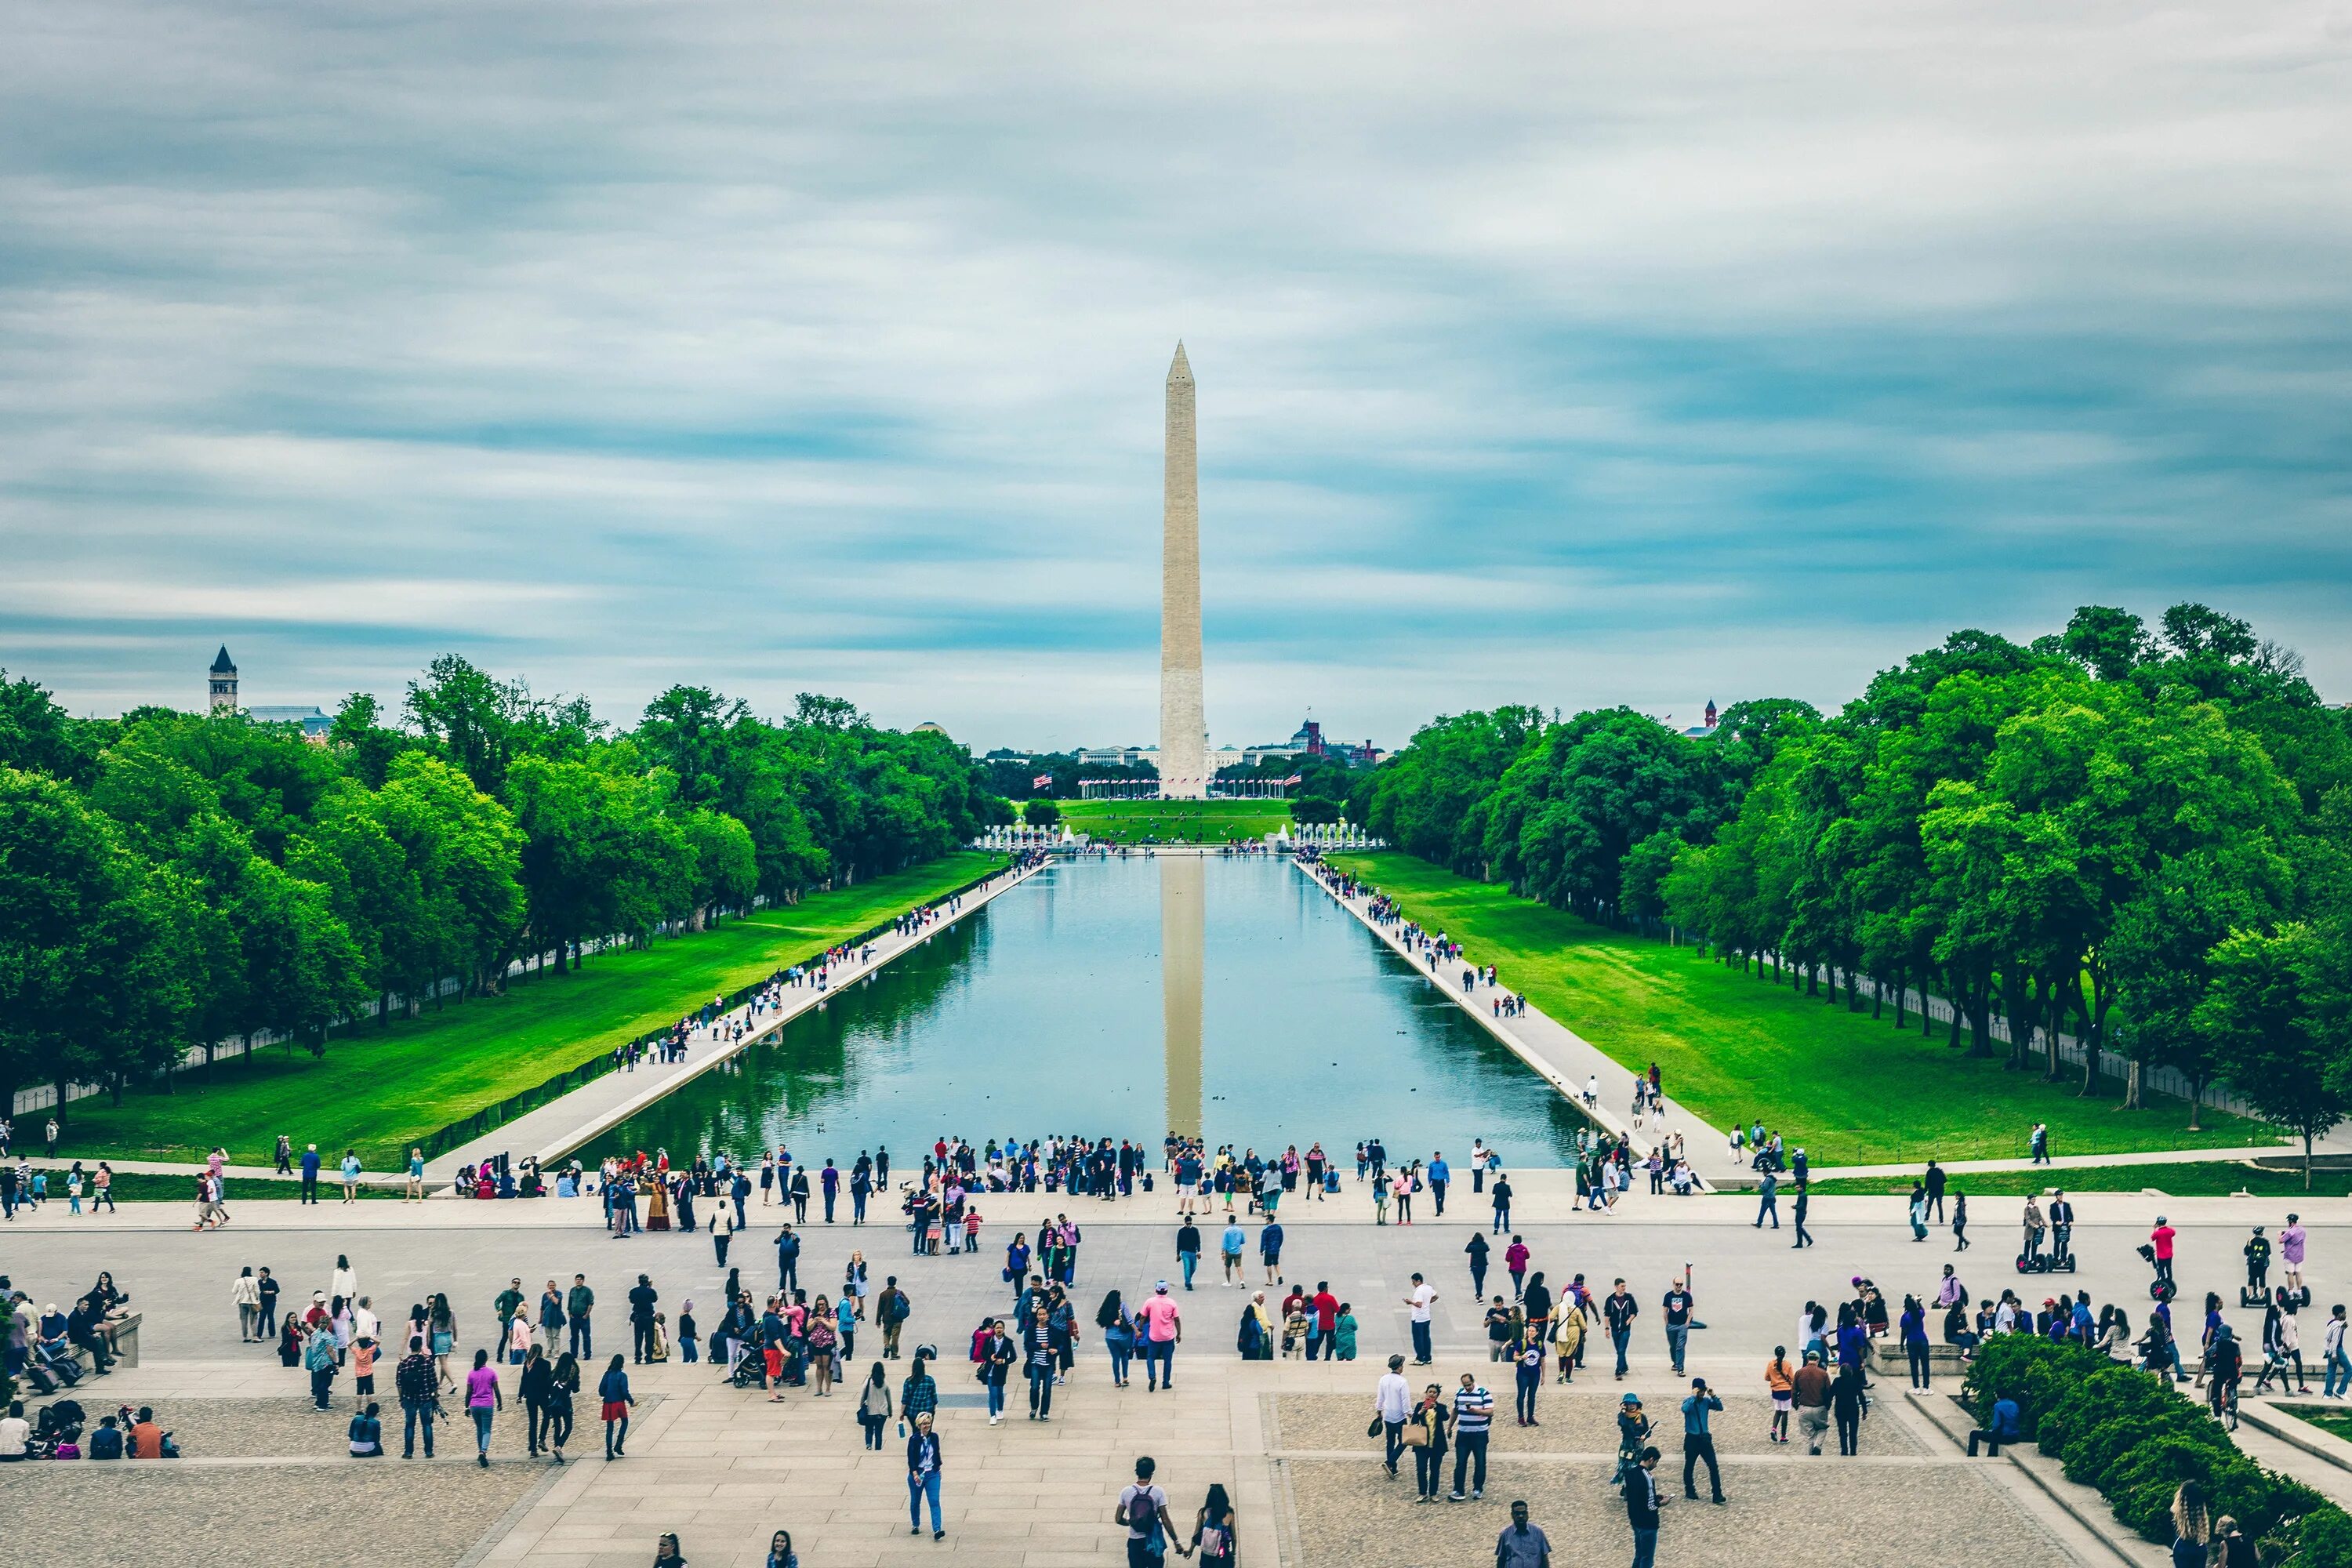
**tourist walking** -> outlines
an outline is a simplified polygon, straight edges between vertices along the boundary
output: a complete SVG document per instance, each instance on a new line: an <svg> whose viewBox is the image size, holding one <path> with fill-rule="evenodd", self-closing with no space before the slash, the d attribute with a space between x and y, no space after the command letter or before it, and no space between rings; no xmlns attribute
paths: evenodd
<svg viewBox="0 0 2352 1568"><path fill-rule="evenodd" d="M1612 1293L1603 1300L1603 1316L1611 1335L1615 1353L1614 1378L1620 1382L1623 1379L1628 1370L1627 1353L1633 1322L1639 1314L1638 1301L1631 1295L1622 1278L1614 1280Z"/></svg>
<svg viewBox="0 0 2352 1568"><path fill-rule="evenodd" d="M1202 1568L1233 1568L1235 1559L1237 1533L1237 1513L1223 1483L1211 1483L1197 1517L1191 1542Z"/></svg>
<svg viewBox="0 0 2352 1568"><path fill-rule="evenodd" d="M1438 1384L1426 1384L1420 1400L1411 1411L1402 1438L1414 1453L1419 1503L1432 1503L1438 1500L1444 1457L1448 1445L1448 1431L1454 1416Z"/></svg>
<svg viewBox="0 0 2352 1568"><path fill-rule="evenodd" d="M1528 1502L1516 1499L1510 1505L1510 1523L1499 1534L1496 1544L1495 1568L1552 1568L1548 1539L1541 1529L1531 1524Z"/></svg>
<svg viewBox="0 0 2352 1568"><path fill-rule="evenodd" d="M615 1352L597 1387L605 1429L605 1457L608 1461L625 1456L625 1447L632 1410L635 1402L632 1394L625 1356Z"/></svg>
<svg viewBox="0 0 2352 1568"><path fill-rule="evenodd" d="M907 1449L910 1534L920 1534L922 1504L928 1500L934 1542L945 1539L941 1510L941 1486L943 1450L933 1427L933 1415L928 1410L914 1415Z"/></svg>
<svg viewBox="0 0 2352 1568"><path fill-rule="evenodd" d="M857 1410L857 1417L864 1433L864 1447L877 1452L881 1451L883 1432L893 1413L892 1397L887 1386L886 1367L878 1359L872 1363L869 1378L862 1387Z"/></svg>
<svg viewBox="0 0 2352 1568"><path fill-rule="evenodd" d="M1636 1465L1625 1479L1622 1490L1633 1542L1633 1568L1654 1568L1660 1513L1666 1501L1659 1490L1654 1475L1661 1455L1654 1446L1643 1448Z"/></svg>
<svg viewBox="0 0 2352 1568"><path fill-rule="evenodd" d="M1465 1501L1465 1469L1470 1482L1468 1496L1472 1500L1482 1500L1494 1404L1493 1394L1477 1382L1474 1373L1464 1373L1453 1400L1453 1413L1455 1450L1451 1501ZM1539 1381L1541 1352L1539 1343L1535 1350Z"/></svg>
<svg viewBox="0 0 2352 1568"><path fill-rule="evenodd" d="M433 1423L438 1415L439 1380L432 1359L421 1342L412 1337L407 1352L397 1364L394 1374L395 1391L404 1412L404 1458L414 1458L421 1425L425 1456L429 1461L434 1456Z"/></svg>
<svg viewBox="0 0 2352 1568"><path fill-rule="evenodd" d="M595 1300L594 1293L585 1281L583 1274L575 1273L573 1283L567 1294L566 1306L569 1315L569 1352L583 1363L593 1357L592 1315Z"/></svg>
<svg viewBox="0 0 2352 1568"><path fill-rule="evenodd" d="M1126 1527L1126 1555L1129 1568L1151 1568L1162 1562L1168 1546L1174 1542L1174 1524L1169 1516L1167 1493L1153 1481L1157 1463L1150 1457L1139 1457L1134 1463L1135 1481L1122 1489L1115 1509L1113 1523ZM1175 1548L1180 1555L1187 1554L1187 1548L1180 1544Z"/></svg>
<svg viewBox="0 0 2352 1568"><path fill-rule="evenodd" d="M1383 1467L1391 1478L1398 1474L1397 1462L1404 1446L1402 1431L1413 1408L1410 1385L1402 1374L1404 1357L1399 1354L1389 1357L1388 1370L1377 1382L1374 1396L1374 1417L1381 1424L1384 1441Z"/></svg>
<svg viewBox="0 0 2352 1568"><path fill-rule="evenodd" d="M1157 1281L1152 1298L1146 1303L1141 1314L1144 1321L1148 1392L1172 1387L1173 1355L1181 1340L1181 1316L1171 1295L1167 1280Z"/></svg>
<svg viewBox="0 0 2352 1568"><path fill-rule="evenodd" d="M489 1352L486 1349L478 1349L467 1382L467 1407L476 1430L478 1444L478 1466L488 1468L487 1457L495 1413L503 1409L503 1396L496 1369L489 1364Z"/></svg>
<svg viewBox="0 0 2352 1568"><path fill-rule="evenodd" d="M1696 1467L1703 1461L1708 1472L1713 1503L1720 1505L1726 1502L1711 1433L1710 1416L1723 1409L1723 1402L1702 1377L1692 1379L1690 1394L1683 1400L1685 1466L1684 1476L1685 1496L1696 1501L1695 1478Z"/></svg>
<svg viewBox="0 0 2352 1568"><path fill-rule="evenodd" d="M1485 1296L1485 1280L1487 1271L1490 1248L1484 1233L1474 1231L1464 1249L1467 1257L1474 1300L1483 1300Z"/></svg>
<svg viewBox="0 0 2352 1568"><path fill-rule="evenodd" d="M1759 1209L1753 1226L1761 1229L1767 1219L1770 1220L1772 1229L1780 1228L1777 1209L1778 1177L1776 1173L1769 1167L1762 1172L1759 1186Z"/></svg>
<svg viewBox="0 0 2352 1568"><path fill-rule="evenodd" d="M553 1380L553 1366L542 1346L535 1344L530 1347L518 1381L518 1394L526 1415L527 1457L538 1458L544 1445L547 1423L547 1389Z"/></svg>

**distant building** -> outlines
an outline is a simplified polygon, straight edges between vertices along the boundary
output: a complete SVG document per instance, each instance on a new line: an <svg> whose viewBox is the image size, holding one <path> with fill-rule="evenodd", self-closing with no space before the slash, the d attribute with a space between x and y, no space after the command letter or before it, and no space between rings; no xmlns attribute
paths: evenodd
<svg viewBox="0 0 2352 1568"><path fill-rule="evenodd" d="M1135 767L1149 763L1156 765L1158 753L1157 746L1132 745L1082 749L1075 753L1075 760L1083 766Z"/></svg>
<svg viewBox="0 0 2352 1568"><path fill-rule="evenodd" d="M209 710L214 713L235 710L238 706L238 671L223 644L212 663L209 673Z"/></svg>
<svg viewBox="0 0 2352 1568"><path fill-rule="evenodd" d="M1710 699L1705 709L1703 721L1700 725L1689 728L1682 731L1686 738L1709 738L1717 730L1719 716L1717 703Z"/></svg>
<svg viewBox="0 0 2352 1568"><path fill-rule="evenodd" d="M949 732L936 721L927 721L916 725L914 732L937 734L944 736Z"/></svg>
<svg viewBox="0 0 2352 1568"><path fill-rule="evenodd" d="M250 707L245 710L247 717L257 723L288 723L299 725L305 740L323 743L331 730L334 719L315 705L272 705Z"/></svg>

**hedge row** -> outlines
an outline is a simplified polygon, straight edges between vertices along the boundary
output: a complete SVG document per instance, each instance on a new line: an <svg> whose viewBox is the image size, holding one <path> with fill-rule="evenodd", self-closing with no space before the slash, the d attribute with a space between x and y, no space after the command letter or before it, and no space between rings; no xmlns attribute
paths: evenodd
<svg viewBox="0 0 2352 1568"><path fill-rule="evenodd" d="M2027 1335L1990 1338L1980 1347L1966 1380L1965 1397L1979 1424L1989 1426L1993 1402L2003 1395L2017 1400L2023 1435L2062 1463L2067 1479L2099 1490L2120 1521L2148 1541L2168 1545L2173 1535L2169 1510L2177 1488L2193 1479L2203 1487L2213 1516L2233 1515L2249 1536L2263 1543L2263 1561L2293 1568L2352 1568L2352 1517L2311 1489L2258 1465L2237 1448L2223 1427L2202 1406L2179 1395L2169 1380L2083 1347Z"/></svg>

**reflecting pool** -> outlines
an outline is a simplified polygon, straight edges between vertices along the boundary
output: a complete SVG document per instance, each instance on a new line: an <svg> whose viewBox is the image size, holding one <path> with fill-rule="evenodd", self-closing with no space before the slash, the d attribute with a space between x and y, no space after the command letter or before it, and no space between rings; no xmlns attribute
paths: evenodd
<svg viewBox="0 0 2352 1568"><path fill-rule="evenodd" d="M1171 1128L1266 1153L1319 1140L1336 1155L1377 1134L1398 1158L1442 1149L1456 1161L1482 1136L1515 1165L1561 1164L1581 1121L1574 1108L1286 860L1173 857L1057 863L743 1054L593 1142L582 1154L665 1147L675 1163L722 1149L742 1157L780 1143L813 1163L887 1145L902 1163L943 1133L984 1142L1067 1133L1139 1139L1154 1152Z"/></svg>

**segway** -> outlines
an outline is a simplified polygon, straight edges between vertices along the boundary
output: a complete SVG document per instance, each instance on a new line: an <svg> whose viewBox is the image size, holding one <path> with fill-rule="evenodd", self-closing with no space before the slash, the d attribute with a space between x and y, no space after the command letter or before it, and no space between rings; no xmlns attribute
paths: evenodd
<svg viewBox="0 0 2352 1568"><path fill-rule="evenodd" d="M2148 1288L2151 1300L2160 1303L2169 1302L2177 1294L2177 1286L2160 1276L2151 1281ZM2144 1243L2137 1249L2140 1256L2153 1269L2158 1262L2153 1245Z"/></svg>
<svg viewBox="0 0 2352 1568"><path fill-rule="evenodd" d="M2053 1248L2047 1271L2072 1274L2077 1269L2077 1259L2071 1248L2071 1225L2053 1227Z"/></svg>

